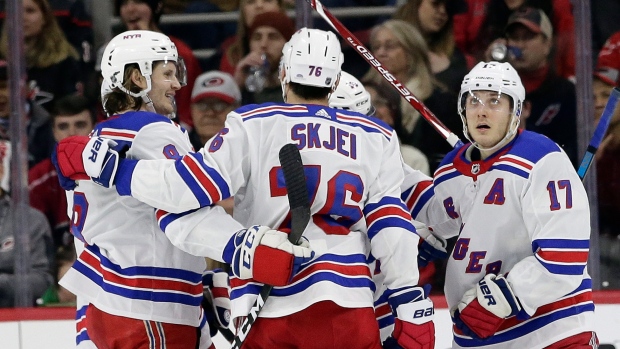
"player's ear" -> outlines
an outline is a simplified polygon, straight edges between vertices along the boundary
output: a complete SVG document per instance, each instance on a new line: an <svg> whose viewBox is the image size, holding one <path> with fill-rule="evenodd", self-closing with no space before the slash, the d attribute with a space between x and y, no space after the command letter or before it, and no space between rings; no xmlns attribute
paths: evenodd
<svg viewBox="0 0 620 349"><path fill-rule="evenodd" d="M142 89L145 89L147 86L146 80L143 75L142 75L138 69L133 69L131 73L131 81L136 85Z"/></svg>

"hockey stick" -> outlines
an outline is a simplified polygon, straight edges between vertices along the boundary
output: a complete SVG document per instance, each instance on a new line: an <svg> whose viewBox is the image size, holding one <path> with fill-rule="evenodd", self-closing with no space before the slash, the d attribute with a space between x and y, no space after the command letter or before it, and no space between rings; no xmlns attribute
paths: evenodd
<svg viewBox="0 0 620 349"><path fill-rule="evenodd" d="M352 33L317 0L306 0L337 33L352 47L375 69L381 74L383 78L393 86L407 102L419 112L425 120L429 122L452 147L457 147L463 144L456 134L452 133L438 118L403 85L392 75Z"/></svg>
<svg viewBox="0 0 620 349"><path fill-rule="evenodd" d="M280 149L279 158L284 176L285 183L291 214L291 230L287 240L294 244L298 244L311 216L310 209L310 204L308 196L303 165L299 151L296 145L292 144L286 144ZM239 349L250 330L252 325L256 320L266 301L273 287L273 286L265 284L262 287L258 296L247 317L246 317L234 339L232 349Z"/></svg>
<svg viewBox="0 0 620 349"><path fill-rule="evenodd" d="M577 171L579 178L583 180L587 173L593 160L594 156L604 137L614 113L620 96L620 90L616 86L612 91L605 108L598 123L594 133L587 148L582 161Z"/></svg>

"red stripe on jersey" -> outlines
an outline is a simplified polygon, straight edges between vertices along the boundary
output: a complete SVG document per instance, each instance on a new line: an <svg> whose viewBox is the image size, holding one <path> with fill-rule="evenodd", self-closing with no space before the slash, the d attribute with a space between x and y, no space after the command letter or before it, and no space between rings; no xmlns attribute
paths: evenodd
<svg viewBox="0 0 620 349"><path fill-rule="evenodd" d="M220 298L224 297L225 298L229 298L229 293L227 288L223 287L214 287L210 288L210 290L213 295L214 298Z"/></svg>
<svg viewBox="0 0 620 349"><path fill-rule="evenodd" d="M159 222L160 219L164 216L170 213L168 212L160 209L156 209L156 220Z"/></svg>
<svg viewBox="0 0 620 349"><path fill-rule="evenodd" d="M366 217L367 226L371 226L375 221L389 216L398 216L409 221L411 220L411 215L400 207L390 206L392 207L385 207L378 210Z"/></svg>
<svg viewBox="0 0 620 349"><path fill-rule="evenodd" d="M406 205L410 211L411 210L412 210L422 193L423 193L433 184L432 180L428 180L426 181L422 181L418 183L407 200Z"/></svg>
<svg viewBox="0 0 620 349"><path fill-rule="evenodd" d="M107 129L103 129L100 134L100 136L107 136L111 138L115 138L119 137L126 138L131 138L131 139L135 138L135 134L119 131L108 131Z"/></svg>
<svg viewBox="0 0 620 349"><path fill-rule="evenodd" d="M532 165L512 157L505 156L500 158L500 161L505 161L514 163L527 169L530 170L532 169Z"/></svg>
<svg viewBox="0 0 620 349"><path fill-rule="evenodd" d="M167 290L181 292L192 295L202 295L202 284L193 284L185 281L150 278L146 276L136 276L128 277L116 274L106 269L104 269L99 260L87 250L80 255L79 259L94 269L102 275L104 280L108 282L117 284L124 287L158 290Z"/></svg>
<svg viewBox="0 0 620 349"><path fill-rule="evenodd" d="M188 167L190 172L195 175L195 176L199 182L207 192L207 193L211 199L211 203L221 201L221 197L217 187L211 180L203 171L202 167L196 163L194 158L190 156L184 156L182 160L184 164Z"/></svg>
<svg viewBox="0 0 620 349"><path fill-rule="evenodd" d="M83 317L78 320L77 319L76 326L76 332L78 333L87 328L86 318L84 317Z"/></svg>
<svg viewBox="0 0 620 349"><path fill-rule="evenodd" d="M292 282L296 282L305 278L309 276L309 275L318 271L328 271L333 272L344 275L351 276L365 276L371 279L370 268L366 265L357 265L335 264L332 262L319 262L311 265L302 270L300 273L296 274L292 281Z"/></svg>
<svg viewBox="0 0 620 349"><path fill-rule="evenodd" d="M588 251L556 251L554 250L550 251L546 251L541 249L536 253L539 257L548 262L573 263L577 263L586 264L588 257Z"/></svg>
<svg viewBox="0 0 620 349"><path fill-rule="evenodd" d="M444 173L452 170L456 168L452 165L448 165L443 167L442 167L438 169L435 173L435 178L436 178Z"/></svg>
<svg viewBox="0 0 620 349"><path fill-rule="evenodd" d="M387 136L391 136L392 132L378 124L371 121L370 119L341 114L342 113L336 113L337 117L340 119L347 121L353 121L358 122L377 129Z"/></svg>
<svg viewBox="0 0 620 349"><path fill-rule="evenodd" d="M272 111L292 112L290 111L306 112L308 111L306 107L302 106L291 106L289 107L285 106L277 105L275 106L270 106L256 109L240 114L243 118L263 113L274 112Z"/></svg>
<svg viewBox="0 0 620 349"><path fill-rule="evenodd" d="M573 306L577 304L591 302L592 300L592 295L591 291L587 291L568 298L562 299L558 301L539 307L535 313L531 318L539 317L553 312L557 310ZM499 331L505 330L524 322L523 320L519 320L515 317L511 317L502 324L498 330Z"/></svg>
<svg viewBox="0 0 620 349"><path fill-rule="evenodd" d="M375 314L376 318L379 318L387 315L392 313L391 307L390 307L388 303L385 303L377 307L375 307Z"/></svg>

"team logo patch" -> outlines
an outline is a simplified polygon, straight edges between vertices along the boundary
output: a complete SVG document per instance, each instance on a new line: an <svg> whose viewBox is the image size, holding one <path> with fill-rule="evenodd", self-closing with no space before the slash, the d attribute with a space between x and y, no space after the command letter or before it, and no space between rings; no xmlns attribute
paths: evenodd
<svg viewBox="0 0 620 349"><path fill-rule="evenodd" d="M480 171L480 164L476 163L474 164L472 164L471 171L472 174L478 174Z"/></svg>
<svg viewBox="0 0 620 349"><path fill-rule="evenodd" d="M203 87L208 87L219 86L224 84L224 80L223 79L218 77L213 77L215 78L212 78L203 82Z"/></svg>

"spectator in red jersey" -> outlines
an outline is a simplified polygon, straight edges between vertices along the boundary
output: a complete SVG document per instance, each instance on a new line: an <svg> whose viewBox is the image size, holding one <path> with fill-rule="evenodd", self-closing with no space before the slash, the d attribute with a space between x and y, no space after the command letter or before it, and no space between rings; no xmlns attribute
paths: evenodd
<svg viewBox="0 0 620 349"><path fill-rule="evenodd" d="M73 241L69 228L70 222L67 211L67 202L64 190L60 186L56 171L50 159L48 157L29 170L29 185L30 205L45 214L52 229L52 235L55 247L71 245ZM87 136L94 127L95 120L88 101L84 96L71 95L60 99L55 103L51 121L55 140L59 141L67 137L77 135Z"/></svg>
<svg viewBox="0 0 620 349"><path fill-rule="evenodd" d="M148 30L162 33L159 27L159 22L163 8L163 0L115 0L115 12L120 15L122 21L127 30ZM193 125L190 108L191 94L194 82L202 70L198 61L194 55L191 48L181 40L175 37L169 36L171 41L175 44L179 55L184 60L187 71L187 87L178 91L175 97L177 108L176 114L179 122L186 128L191 129Z"/></svg>

